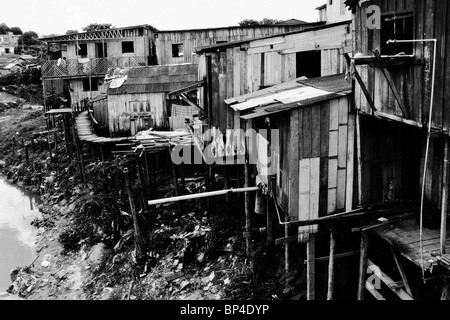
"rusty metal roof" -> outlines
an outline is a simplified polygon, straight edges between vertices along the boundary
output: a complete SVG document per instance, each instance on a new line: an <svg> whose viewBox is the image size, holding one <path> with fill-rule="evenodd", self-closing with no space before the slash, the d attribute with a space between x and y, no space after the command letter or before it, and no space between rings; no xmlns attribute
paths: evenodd
<svg viewBox="0 0 450 320"><path fill-rule="evenodd" d="M300 78L287 82L283 84L267 88L256 92L226 100L225 102L233 109L241 112L241 119L248 119L256 118L287 111L293 109L340 97L345 96L351 93L351 84L345 78L345 74L334 75L311 79Z"/></svg>
<svg viewBox="0 0 450 320"><path fill-rule="evenodd" d="M132 68L128 70L128 79L123 83L121 87L112 89L113 88L108 88L108 95L143 93L169 92L191 85L198 83L198 65L194 64L177 64L179 65L156 66L137 68Z"/></svg>

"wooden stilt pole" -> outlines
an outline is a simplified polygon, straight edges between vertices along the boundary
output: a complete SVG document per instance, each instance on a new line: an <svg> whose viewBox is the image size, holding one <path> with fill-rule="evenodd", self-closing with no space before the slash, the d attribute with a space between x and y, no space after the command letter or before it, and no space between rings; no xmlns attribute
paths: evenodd
<svg viewBox="0 0 450 320"><path fill-rule="evenodd" d="M50 142L50 138L49 137L50 133L51 132L47 131L47 142L49 153L50 160L51 164L53 162L52 155L52 150Z"/></svg>
<svg viewBox="0 0 450 320"><path fill-rule="evenodd" d="M228 172L226 163L223 167L223 171L224 185L224 189L227 190L229 189ZM226 202L229 202L229 196L227 195L225 196Z"/></svg>
<svg viewBox="0 0 450 320"><path fill-rule="evenodd" d="M398 270L401 276L404 286L406 293L412 297L413 297L412 291L409 285L409 282L407 278L398 256L397 253L392 246L390 246L392 254Z"/></svg>
<svg viewBox="0 0 450 320"><path fill-rule="evenodd" d="M358 289L357 300L364 300L365 287L367 270L368 260L368 236L367 231L362 231L361 237L360 254L360 265L359 272Z"/></svg>
<svg viewBox="0 0 450 320"><path fill-rule="evenodd" d="M180 166L181 178L181 193L184 194L186 189L185 176L185 168L183 162Z"/></svg>
<svg viewBox="0 0 450 320"><path fill-rule="evenodd" d="M171 164L172 171L173 177L174 189L176 196L179 196L181 194L179 193L178 180L177 173L175 165L172 160L171 157L171 148L169 145L168 152L169 156L169 160ZM177 203L177 206L180 211L181 207L180 203Z"/></svg>
<svg viewBox="0 0 450 320"><path fill-rule="evenodd" d="M449 174L449 158L448 160L449 152L449 140L446 136L445 140L444 149L443 177L442 195L441 214L440 239L440 249L441 255L446 254L446 250L445 243L446 245L447 222L448 200Z"/></svg>
<svg viewBox="0 0 450 320"><path fill-rule="evenodd" d="M29 163L29 145L27 145L26 144L25 149L26 164L28 167Z"/></svg>
<svg viewBox="0 0 450 320"><path fill-rule="evenodd" d="M133 220L134 236L134 240L136 248L137 259L139 260L144 254L144 245L141 233L135 204L134 200L130 181L129 172L128 168L124 168L123 170L125 181L127 191L129 199L130 208Z"/></svg>
<svg viewBox="0 0 450 320"><path fill-rule="evenodd" d="M328 287L327 300L333 300L334 298L334 291L335 269L335 258L336 230L334 225L333 225L330 230L330 247L329 260L328 281Z"/></svg>
<svg viewBox="0 0 450 320"><path fill-rule="evenodd" d="M79 144L79 143L75 130L75 126L73 123L72 128L73 142L75 146L77 158L79 166L80 176L84 184L86 184L86 178L84 170L84 166L82 152L81 147Z"/></svg>
<svg viewBox="0 0 450 320"><path fill-rule="evenodd" d="M100 149L101 157L101 161L104 162L105 162L104 152L103 148L103 144L102 143L99 147Z"/></svg>
<svg viewBox="0 0 450 320"><path fill-rule="evenodd" d="M442 275L442 285L441 300L446 301L450 300L450 285L448 277L444 275L443 277Z"/></svg>
<svg viewBox="0 0 450 320"><path fill-rule="evenodd" d="M362 146L361 138L361 134L360 115L359 110L357 110L356 119L356 124L357 144L357 157L358 177L358 205L361 206L362 204L362 161L361 144Z"/></svg>
<svg viewBox="0 0 450 320"><path fill-rule="evenodd" d="M310 233L309 238L309 239L307 243L307 300L315 300L315 245L315 235Z"/></svg>
<svg viewBox="0 0 450 320"><path fill-rule="evenodd" d="M291 246L290 243L286 243L285 246L285 271L286 275L290 272L291 268L290 263L290 250ZM285 237L288 238L289 238L289 226L287 223L284 227ZM286 279L286 285L287 285L289 280L287 276ZM290 220L289 219L288 215L287 217L286 215L286 221Z"/></svg>
<svg viewBox="0 0 450 320"><path fill-rule="evenodd" d="M246 230L245 234L246 244L246 253L249 254L250 252L250 245L251 229L250 208L250 196L249 192L245 192L245 212ZM248 162L247 160L245 163L244 177L245 175L245 188L248 188L250 184Z"/></svg>
<svg viewBox="0 0 450 320"><path fill-rule="evenodd" d="M151 184L150 175L150 171L148 159L148 154L144 152L145 168L145 170L147 182L148 185ZM149 188L150 190L150 187Z"/></svg>
<svg viewBox="0 0 450 320"><path fill-rule="evenodd" d="M142 207L143 211L148 211L148 202L147 204L148 198L146 194L147 188L145 181L144 183L144 181L142 169L141 164L139 160L140 159L136 157L135 162L136 162L137 174L138 182L141 187L141 195Z"/></svg>
<svg viewBox="0 0 450 320"><path fill-rule="evenodd" d="M270 246L272 244L273 240L273 222L271 212L269 208L269 197L268 195L264 198L266 198L266 212L267 222L266 220L267 228L267 242Z"/></svg>

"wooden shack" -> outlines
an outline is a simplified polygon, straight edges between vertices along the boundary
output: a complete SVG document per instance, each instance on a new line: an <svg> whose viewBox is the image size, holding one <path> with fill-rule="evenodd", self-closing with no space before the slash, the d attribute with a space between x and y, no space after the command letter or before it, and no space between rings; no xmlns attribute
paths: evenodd
<svg viewBox="0 0 450 320"><path fill-rule="evenodd" d="M152 128L156 130L165 130L169 128L169 123L170 109L166 100L171 91L190 85L198 83L197 78L197 65L191 64L181 64L183 65L156 66L128 69L127 78L119 87L108 89L107 115L109 131L111 136L116 136L133 135L142 130L146 130ZM99 118L104 118L100 114Z"/></svg>
<svg viewBox="0 0 450 320"><path fill-rule="evenodd" d="M234 102L228 107L240 112L240 119L248 123L247 128L278 130L278 135L272 134L270 138L265 138L272 147L273 152L271 165L275 165L272 178L275 183L272 187L277 203L289 216L291 221L297 221L344 211L350 211L353 206L353 192L355 116L350 101L351 86L343 74L305 80L299 78L280 85L258 91L254 93L233 98ZM270 178L259 170L260 180L269 185Z"/></svg>
<svg viewBox="0 0 450 320"><path fill-rule="evenodd" d="M141 25L121 28L116 28L50 37L40 39L48 43L48 50L52 53L51 60L43 60L42 71L44 90L51 88L59 94L69 94L72 105L86 98L91 99L99 94L104 93L103 87L104 83L103 79L109 69L136 67L155 64L156 56L153 39L153 34L156 29L149 25ZM64 91L66 87L71 91ZM64 85L59 84L63 81Z"/></svg>
<svg viewBox="0 0 450 320"><path fill-rule="evenodd" d="M448 180L448 136L450 121L450 114L446 105L449 98L447 88L450 83L450 75L448 59L450 51L450 2L430 0L391 1L373 0L353 5L354 36L353 74L357 83L355 87L355 105L358 110L361 133L361 187L360 202L364 204L381 201L408 200L419 204L414 216L407 220L376 228L371 235L380 237L396 252L400 252L399 259L408 269L412 266L421 270L421 276L400 272L407 295L399 298L421 299L427 280L439 278L442 270L449 269L441 262L446 256L447 248ZM364 295L365 274L361 274L360 300ZM385 298L376 290L366 290L379 299ZM372 262L386 270L382 260ZM367 257L361 261L361 266L367 265ZM446 291L447 285L445 281L441 284Z"/></svg>
<svg viewBox="0 0 450 320"><path fill-rule="evenodd" d="M280 84L301 77L311 78L342 73L347 69L343 54L351 51L351 36L350 21L320 26L301 31L290 32L285 34L225 44L215 45L196 49L199 56L199 78L206 81L206 89L205 94L199 93L200 104L210 116L210 124L224 133L227 128L232 129L241 127L239 113L230 108L226 108L227 99L254 92L264 88Z"/></svg>
<svg viewBox="0 0 450 320"><path fill-rule="evenodd" d="M176 30L158 31L155 35L155 42L159 65L189 63L198 63L198 57L194 54L195 48L250 39L259 38L289 32L303 30L324 24L321 22L307 23L299 20L295 20L292 22L288 22L284 24L274 25L244 26L246 27L238 26L200 29Z"/></svg>

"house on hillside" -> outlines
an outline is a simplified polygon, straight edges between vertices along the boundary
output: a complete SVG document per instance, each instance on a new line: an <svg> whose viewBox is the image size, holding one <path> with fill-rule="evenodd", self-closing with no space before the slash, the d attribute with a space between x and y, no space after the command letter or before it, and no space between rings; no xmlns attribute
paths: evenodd
<svg viewBox="0 0 450 320"><path fill-rule="evenodd" d="M70 98L72 105L86 99L92 98L101 93L106 93L107 88L104 84L104 77L110 69L146 66L155 64L155 51L153 39L153 33L158 30L149 25L142 25L128 27L58 36L40 39L47 42L51 60L43 61L42 72L44 91L61 95Z"/></svg>
<svg viewBox="0 0 450 320"><path fill-rule="evenodd" d="M181 64L183 65L153 66L126 69L121 75L108 84L107 94L91 100L93 104L94 116L103 128L107 128L111 137L130 136L134 135L138 132L152 128L156 130L167 130L173 127L172 110L178 106L179 109L190 109L191 105L178 101L169 100L169 93L187 86L198 84L197 65L193 64ZM184 116L182 122L184 128ZM195 102L195 95L192 100ZM196 109L195 113L200 112Z"/></svg>
<svg viewBox="0 0 450 320"><path fill-rule="evenodd" d="M26 68L25 64L26 60L21 57L17 55L9 54L5 54L0 56L0 75L6 75L12 73L20 72L24 70Z"/></svg>
<svg viewBox="0 0 450 320"><path fill-rule="evenodd" d="M292 23L282 26L232 27L191 30L160 31L149 25L144 25L95 31L44 38L40 39L47 42L51 60L44 61L42 67L44 92L67 96L73 104L106 92L103 79L109 69L142 67L154 65L168 65L173 64L196 63L194 52L195 47L231 41L240 40L281 33L292 30L302 30L316 24L298 23Z"/></svg>
<svg viewBox="0 0 450 320"><path fill-rule="evenodd" d="M351 13L347 8L345 4L345 0L326 0L326 3L321 6L317 7L316 9L319 15L319 21L330 23L334 23L349 20L352 18Z"/></svg>
<svg viewBox="0 0 450 320"><path fill-rule="evenodd" d="M0 34L0 55L5 54L14 54L14 48L17 46L20 35L15 35L11 32L7 32L7 34Z"/></svg>

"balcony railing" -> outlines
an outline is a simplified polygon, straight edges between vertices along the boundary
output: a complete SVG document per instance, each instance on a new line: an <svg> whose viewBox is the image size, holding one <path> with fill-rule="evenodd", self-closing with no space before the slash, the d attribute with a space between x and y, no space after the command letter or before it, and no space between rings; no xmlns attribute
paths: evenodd
<svg viewBox="0 0 450 320"><path fill-rule="evenodd" d="M148 65L147 57L134 56L130 57L112 57L104 58L82 59L68 59L59 65L56 60L45 60L42 64L42 74L43 78L51 78L70 77L96 75L105 75L108 71L108 69L139 67Z"/></svg>

